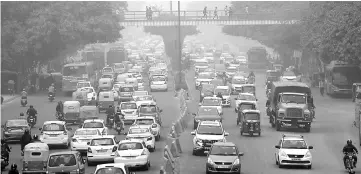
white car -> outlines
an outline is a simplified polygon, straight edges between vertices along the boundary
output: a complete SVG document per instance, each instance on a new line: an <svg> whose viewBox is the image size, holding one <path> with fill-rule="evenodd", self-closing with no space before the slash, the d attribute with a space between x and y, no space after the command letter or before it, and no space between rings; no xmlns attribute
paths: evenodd
<svg viewBox="0 0 361 174"><path fill-rule="evenodd" d="M231 96L231 91L229 87L230 86L218 86L216 87L214 92L215 96L219 93L221 93L223 98L222 102L222 106L232 107L231 106L231 101L230 94Z"/></svg>
<svg viewBox="0 0 361 174"><path fill-rule="evenodd" d="M113 89L111 90L119 91L120 88L122 84L118 83L116 83L113 85ZM124 82L124 84L125 84L125 83Z"/></svg>
<svg viewBox="0 0 361 174"><path fill-rule="evenodd" d="M281 77L280 76L280 81L293 81L297 82L301 80L300 77L299 75L299 77L295 75L292 71L285 71Z"/></svg>
<svg viewBox="0 0 361 174"><path fill-rule="evenodd" d="M212 73L206 72L201 72L203 73L199 73L197 77L195 77L195 88L197 89L204 83L209 83L207 84L211 83L211 82L213 78L211 74Z"/></svg>
<svg viewBox="0 0 361 174"><path fill-rule="evenodd" d="M202 101L199 105L200 106L212 107L217 108L218 112L222 115L223 113L222 104L222 100L220 98L216 97L204 97Z"/></svg>
<svg viewBox="0 0 361 174"><path fill-rule="evenodd" d="M135 174L135 172L130 172L127 166L126 167L124 163L106 163L108 164L103 164L97 165L96 169L95 170L94 174L103 174L107 173L116 174Z"/></svg>
<svg viewBox="0 0 361 174"><path fill-rule="evenodd" d="M144 80L142 79L137 79L138 83L138 90L143 91L145 89L144 84Z"/></svg>
<svg viewBox="0 0 361 174"><path fill-rule="evenodd" d="M89 81L78 81L77 84L77 88L88 87L92 87L91 82Z"/></svg>
<svg viewBox="0 0 361 174"><path fill-rule="evenodd" d="M62 145L66 147L66 148L69 146L71 138L70 132L69 131L73 129L69 127L68 128L65 121L45 121L41 129L40 127L39 129L41 132L41 134L39 138L41 142L45 143L50 146L51 145Z"/></svg>
<svg viewBox="0 0 361 174"><path fill-rule="evenodd" d="M134 91L132 97L133 95L133 98L140 96L145 96L149 95L149 92L147 91L143 91L137 90L139 91Z"/></svg>
<svg viewBox="0 0 361 174"><path fill-rule="evenodd" d="M156 102L154 98L152 97L154 96L148 95L146 96L142 96L134 97L134 101L136 102L138 107L143 104L154 103Z"/></svg>
<svg viewBox="0 0 361 174"><path fill-rule="evenodd" d="M276 164L281 168L284 166L305 166L309 169L313 168L312 167L312 155L310 149L314 149L313 148L312 146L308 146L302 135L289 135L283 134L281 139L278 144L278 145L275 146L277 150L276 151L275 156Z"/></svg>
<svg viewBox="0 0 361 174"><path fill-rule="evenodd" d="M81 87L83 88L79 88L77 91L85 92L86 90L87 94L87 100L90 101L91 101L94 96L95 100L97 100L97 95L95 89L92 87Z"/></svg>
<svg viewBox="0 0 361 174"><path fill-rule="evenodd" d="M232 80L231 81L231 92L232 94L236 94L242 92L242 86L247 83L247 81L246 77L242 76L235 76L237 75L233 76Z"/></svg>
<svg viewBox="0 0 361 174"><path fill-rule="evenodd" d="M156 91L168 91L168 85L166 80L164 79L162 80L152 80L150 84L150 88L151 92Z"/></svg>
<svg viewBox="0 0 361 174"><path fill-rule="evenodd" d="M226 76L229 78L233 77L236 73L237 71L237 67L233 66L229 66L226 70Z"/></svg>
<svg viewBox="0 0 361 174"><path fill-rule="evenodd" d="M161 133L160 130L160 126L157 122L155 118L156 117L148 116L142 116L144 117L139 117L134 121L133 125L137 125L137 126L146 128L150 128L152 133L155 137L155 140L158 141L160 140Z"/></svg>
<svg viewBox="0 0 361 174"><path fill-rule="evenodd" d="M108 129L105 125L105 123L103 119L90 119L88 120L84 120L84 123L79 127L82 128L94 128L99 130L99 133L100 131L102 135L108 135Z"/></svg>
<svg viewBox="0 0 361 174"><path fill-rule="evenodd" d="M240 104L243 102L254 102L256 106L257 110L258 108L259 110L256 97L252 94L248 93L240 93L235 99L235 111L236 113L239 105Z"/></svg>
<svg viewBox="0 0 361 174"><path fill-rule="evenodd" d="M122 102L120 105L121 111L124 116L124 118L123 120L125 124L131 124L136 120L134 119L138 118L138 113L137 109L138 109L136 102Z"/></svg>
<svg viewBox="0 0 361 174"><path fill-rule="evenodd" d="M139 167L148 170L150 166L150 153L146 146L146 145L143 140L137 139L132 139L130 140L124 140L120 141L118 146L114 160L115 163L123 163L127 166L132 167Z"/></svg>
<svg viewBox="0 0 361 174"><path fill-rule="evenodd" d="M75 151L86 152L88 147L87 143L92 139L92 137L100 136L102 135L100 131L98 129L88 128L79 128L81 129L77 129L74 133L74 137L73 135L72 140L70 146L72 151Z"/></svg>
<svg viewBox="0 0 361 174"><path fill-rule="evenodd" d="M118 142L115 136L116 135L104 135L97 137L93 137L91 141L89 143L88 141L87 159L88 165L92 165L95 162L113 162L115 155L116 150L117 152L117 146Z"/></svg>
<svg viewBox="0 0 361 174"><path fill-rule="evenodd" d="M103 78L107 79L111 79L112 82L114 82L114 75L112 74L103 74L100 79L105 79Z"/></svg>
<svg viewBox="0 0 361 174"><path fill-rule="evenodd" d="M152 135L151 130L150 128L146 128L135 125L129 128L126 138L127 140L134 139L140 139L144 141L146 145L147 148L152 152L156 151L155 150L155 138L153 134Z"/></svg>

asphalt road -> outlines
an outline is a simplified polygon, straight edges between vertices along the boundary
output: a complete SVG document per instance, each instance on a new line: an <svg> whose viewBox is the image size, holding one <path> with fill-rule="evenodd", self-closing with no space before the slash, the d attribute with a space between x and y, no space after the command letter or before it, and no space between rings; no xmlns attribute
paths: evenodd
<svg viewBox="0 0 361 174"><path fill-rule="evenodd" d="M157 102L160 108L163 109L162 118L163 126L161 136L162 136L160 141L156 142L156 151L151 153L151 168L147 171L135 171L138 173L146 173L152 174L159 173L159 171L163 157L163 149L165 144L166 136L169 131L171 124L179 115L174 112L179 113L179 106L177 106L176 99L174 98L173 79L172 77L169 77L169 83L168 92L153 92L152 94L157 100ZM28 97L28 103L34 106L37 110L39 114L38 118L38 122L32 130L32 134L39 134L40 132L38 128L41 127L44 121L52 120L56 120L54 114L57 101L64 101L71 100L71 97L57 96L55 101L51 103L47 100L47 96L44 92L43 94L39 94ZM20 106L20 99L16 99L4 105L1 108L1 123L4 124L6 120L12 119L16 119L19 115L20 112L26 112L27 108ZM10 164L15 162L18 166L18 169L22 169L22 158L20 152L20 144L16 142L9 145L12 149L10 156ZM90 167L86 166L86 173L93 173L95 170L95 166ZM124 139L124 135L117 135L115 130L111 130L110 133L116 135L119 140ZM71 149L51 149L51 152L66 151ZM105 119L106 115L102 112L99 118ZM73 131L77 129L76 125L72 126ZM3 132L1 130L1 135ZM8 165L7 169L10 167Z"/></svg>
<svg viewBox="0 0 361 174"><path fill-rule="evenodd" d="M278 132L270 126L268 116L265 115L265 105L266 99L264 86L265 74L261 73L256 73L256 80L257 96L262 114L261 121L262 137L256 137L241 136L239 128L236 124L236 114L234 111L234 102L231 108L227 108L223 109L224 115L223 125L226 131L231 135L227 137L227 141L236 143L241 151L246 154L242 158L242 173L259 174L288 174L292 172L294 174L305 174L346 173L342 161L342 147L346 144L346 140L350 138L354 140L354 144L358 147L357 129L352 126L354 118L354 105L350 99L336 99L326 96L324 97L320 96L318 89L312 89L313 94L316 107L316 119L312 124L311 132L307 133L299 130L291 130L296 134L303 134L309 145L313 145L315 149L311 150L313 158L313 164L311 170L299 167L279 168L275 163L275 154L276 150L274 147L280 139L282 133L290 133L290 130ZM188 129L182 135L181 140L183 153L181 159L181 173L189 173L198 174L205 173L205 164L207 160L205 156L192 156L192 140L193 136L190 135L193 119ZM188 84L191 88L191 95L194 100L189 105L194 114L198 106L199 96L199 91L194 90L194 76L190 73L187 77ZM356 173L361 173L361 169L356 169Z"/></svg>

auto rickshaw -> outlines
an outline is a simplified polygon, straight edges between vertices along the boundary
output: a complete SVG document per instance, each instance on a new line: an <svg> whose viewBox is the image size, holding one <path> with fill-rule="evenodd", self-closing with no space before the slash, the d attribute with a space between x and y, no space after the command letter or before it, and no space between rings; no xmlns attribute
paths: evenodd
<svg viewBox="0 0 361 174"><path fill-rule="evenodd" d="M86 91L82 91L78 90L78 91L73 92L72 99L74 101L79 101L81 107L82 106L83 106L87 104L88 100L87 96L88 92Z"/></svg>
<svg viewBox="0 0 361 174"><path fill-rule="evenodd" d="M79 122L80 116L80 102L78 101L66 101L63 103L64 121L67 123L75 123Z"/></svg>
<svg viewBox="0 0 361 174"><path fill-rule="evenodd" d="M237 110L238 115L237 116L237 120L236 122L238 126L239 124L241 119L242 111L245 110L256 110L257 108L256 109L256 104L253 102L249 102L245 101L245 102L240 103Z"/></svg>
<svg viewBox="0 0 361 174"><path fill-rule="evenodd" d="M104 110L108 109L111 104L114 108L114 100L115 100L113 91L101 91L103 92L99 92L98 103L98 110L99 114L102 110Z"/></svg>
<svg viewBox="0 0 361 174"><path fill-rule="evenodd" d="M92 119L97 119L99 118L98 115L99 112L97 107L95 106L82 106L80 109L80 119L81 119L83 123L85 121L83 120Z"/></svg>
<svg viewBox="0 0 361 174"><path fill-rule="evenodd" d="M125 78L125 83L126 85L130 85L133 86L134 90L136 90L137 92L138 88L138 80L135 78L127 78L126 80Z"/></svg>
<svg viewBox="0 0 361 174"><path fill-rule="evenodd" d="M103 78L99 79L99 81L98 86L99 90L111 90L112 88L112 80L108 78Z"/></svg>
<svg viewBox="0 0 361 174"><path fill-rule="evenodd" d="M241 88L242 93L249 93L254 95L255 97L256 95L256 86L253 84L243 84L241 87Z"/></svg>
<svg viewBox="0 0 361 174"><path fill-rule="evenodd" d="M43 173L45 174L47 170L47 162L49 155L49 148L47 144L45 143L29 143L24 147L23 166L22 173Z"/></svg>
<svg viewBox="0 0 361 174"><path fill-rule="evenodd" d="M258 110L250 110L246 109L241 112L240 127L240 134L243 135L243 133L247 133L251 136L253 136L254 133L257 133L259 137L260 136L261 136L260 117L260 111Z"/></svg>
<svg viewBox="0 0 361 174"><path fill-rule="evenodd" d="M361 83L353 83L352 88L352 100L354 103L357 95L357 91L361 90Z"/></svg>

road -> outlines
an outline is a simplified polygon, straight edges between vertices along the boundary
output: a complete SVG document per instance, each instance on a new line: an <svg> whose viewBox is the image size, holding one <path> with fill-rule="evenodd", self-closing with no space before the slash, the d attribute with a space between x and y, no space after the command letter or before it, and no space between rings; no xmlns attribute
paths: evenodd
<svg viewBox="0 0 361 174"><path fill-rule="evenodd" d="M163 129L161 135L162 137L160 141L156 142L156 151L151 153L151 168L147 171L135 171L138 173L143 173L152 174L159 173L160 168L163 156L163 150L165 143L165 138L171 126L171 123L177 119L178 115L174 112L179 113L179 106L177 106L176 99L174 98L173 79L172 77L169 77L169 88L168 92L157 92L151 93L156 99L159 106L163 111L162 115ZM55 120L54 114L57 101L66 101L72 99L69 97L57 96L55 101L51 103L47 100L47 96L45 93L28 97L28 102L33 105L37 109L39 114L38 118L38 122L32 130L32 134L38 134L39 136L40 131L38 130L42 125L44 121ZM3 105L1 109L1 120L2 126L6 120L12 119L16 119L19 115L20 111L25 113L27 108L23 107L20 107L20 99L16 99ZM20 144L16 142L17 143L11 143L12 151L10 155L10 163L16 163L19 167L17 168L22 169L22 158L20 152ZM86 167L86 173L93 173L95 170L95 166L90 167ZM51 152L66 151L66 149L51 149ZM117 139L123 140L125 135L117 135ZM105 114L101 112L100 118L105 119ZM110 133L115 135L117 134L113 129ZM72 130L76 130L77 126L72 126Z"/></svg>
<svg viewBox="0 0 361 174"><path fill-rule="evenodd" d="M342 161L343 154L341 152L343 147L346 143L346 140L350 138L354 140L354 144L358 147L357 130L352 124L354 117L354 105L350 99L335 99L327 96L321 97L317 89L312 89L313 94L316 107L316 119L312 124L312 128L310 133L295 130L295 133L304 135L309 145L313 145L315 149L311 150L313 157L313 165L311 170L295 167L279 169L276 165L274 155L276 151L274 147L280 139L282 133L290 133L287 131L278 132L270 126L268 118L265 114L265 107L266 99L264 87L265 74L260 73L256 73L256 80L257 96L262 114L261 121L262 137L256 137L241 136L238 127L235 122L236 118L236 114L234 111L234 102L232 108L224 108L224 116L223 125L226 131L231 135L227 137L227 141L234 142L245 155L242 158L242 173L259 174L288 174L292 172L294 174L306 174L345 173ZM181 159L181 173L187 173L200 174L205 173L206 156L192 156L192 140L193 136L190 135L192 124L191 121L189 127L181 138L183 153ZM195 113L198 105L199 97L199 92L194 89L194 77L191 73L187 78L188 83L191 88L191 94L194 101L190 104L192 112ZM356 169L356 173L361 173L361 169Z"/></svg>

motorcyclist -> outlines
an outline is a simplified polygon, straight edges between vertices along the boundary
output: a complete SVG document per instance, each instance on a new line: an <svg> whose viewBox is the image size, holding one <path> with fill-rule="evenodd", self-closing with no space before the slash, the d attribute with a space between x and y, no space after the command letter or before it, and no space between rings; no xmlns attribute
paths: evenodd
<svg viewBox="0 0 361 174"><path fill-rule="evenodd" d="M122 120L124 117L124 115L121 111L120 107L118 105L116 115L114 119L114 120L116 124L120 124L124 127Z"/></svg>
<svg viewBox="0 0 361 174"><path fill-rule="evenodd" d="M270 89L271 89L272 85L270 81L267 81L267 90Z"/></svg>
<svg viewBox="0 0 361 174"><path fill-rule="evenodd" d="M57 114L61 113L62 115L63 111L63 105L62 101L59 101L56 107L56 110Z"/></svg>
<svg viewBox="0 0 361 174"><path fill-rule="evenodd" d="M17 164L13 163L11 166L9 171L8 174L19 174L19 171L17 169Z"/></svg>
<svg viewBox="0 0 361 174"><path fill-rule="evenodd" d="M28 129L27 128L22 136L20 141L21 145L21 151L23 151L25 146L30 143L31 143L32 139L31 135Z"/></svg>
<svg viewBox="0 0 361 174"><path fill-rule="evenodd" d="M49 96L52 95L55 97L55 90L54 83L52 83L50 87L48 89L48 94Z"/></svg>
<svg viewBox="0 0 361 174"><path fill-rule="evenodd" d="M25 89L23 89L21 93L21 99L27 99L27 95L28 95Z"/></svg>
<svg viewBox="0 0 361 174"><path fill-rule="evenodd" d="M33 106L34 105L30 105L29 109L26 111L28 112L26 112L29 117L32 116L35 118L35 123L37 120L37 116L36 115L38 114L37 111Z"/></svg>
<svg viewBox="0 0 361 174"><path fill-rule="evenodd" d="M221 92L218 92L216 96L217 97L222 99L223 101L223 97Z"/></svg>
<svg viewBox="0 0 361 174"><path fill-rule="evenodd" d="M97 106L97 100L96 102L95 97L91 97L93 98L87 103L92 106Z"/></svg>
<svg viewBox="0 0 361 174"><path fill-rule="evenodd" d="M350 138L349 140L348 138L347 143L343 148L343 152L345 155L343 159L345 168L346 168L346 163L347 153L352 153L356 152L358 155L358 151L356 147L352 144L352 140ZM357 156L355 155L353 155L354 163L355 168L356 168L357 158Z"/></svg>
<svg viewBox="0 0 361 174"><path fill-rule="evenodd" d="M109 107L106 112L107 116L107 124L111 124L109 122L111 118L115 119L114 118L115 113L113 112L115 112L113 106L111 105L109 105Z"/></svg>
<svg viewBox="0 0 361 174"><path fill-rule="evenodd" d="M4 141L6 140L1 139L1 154L5 156L4 157L9 160L9 153L11 152L10 148L6 142Z"/></svg>

